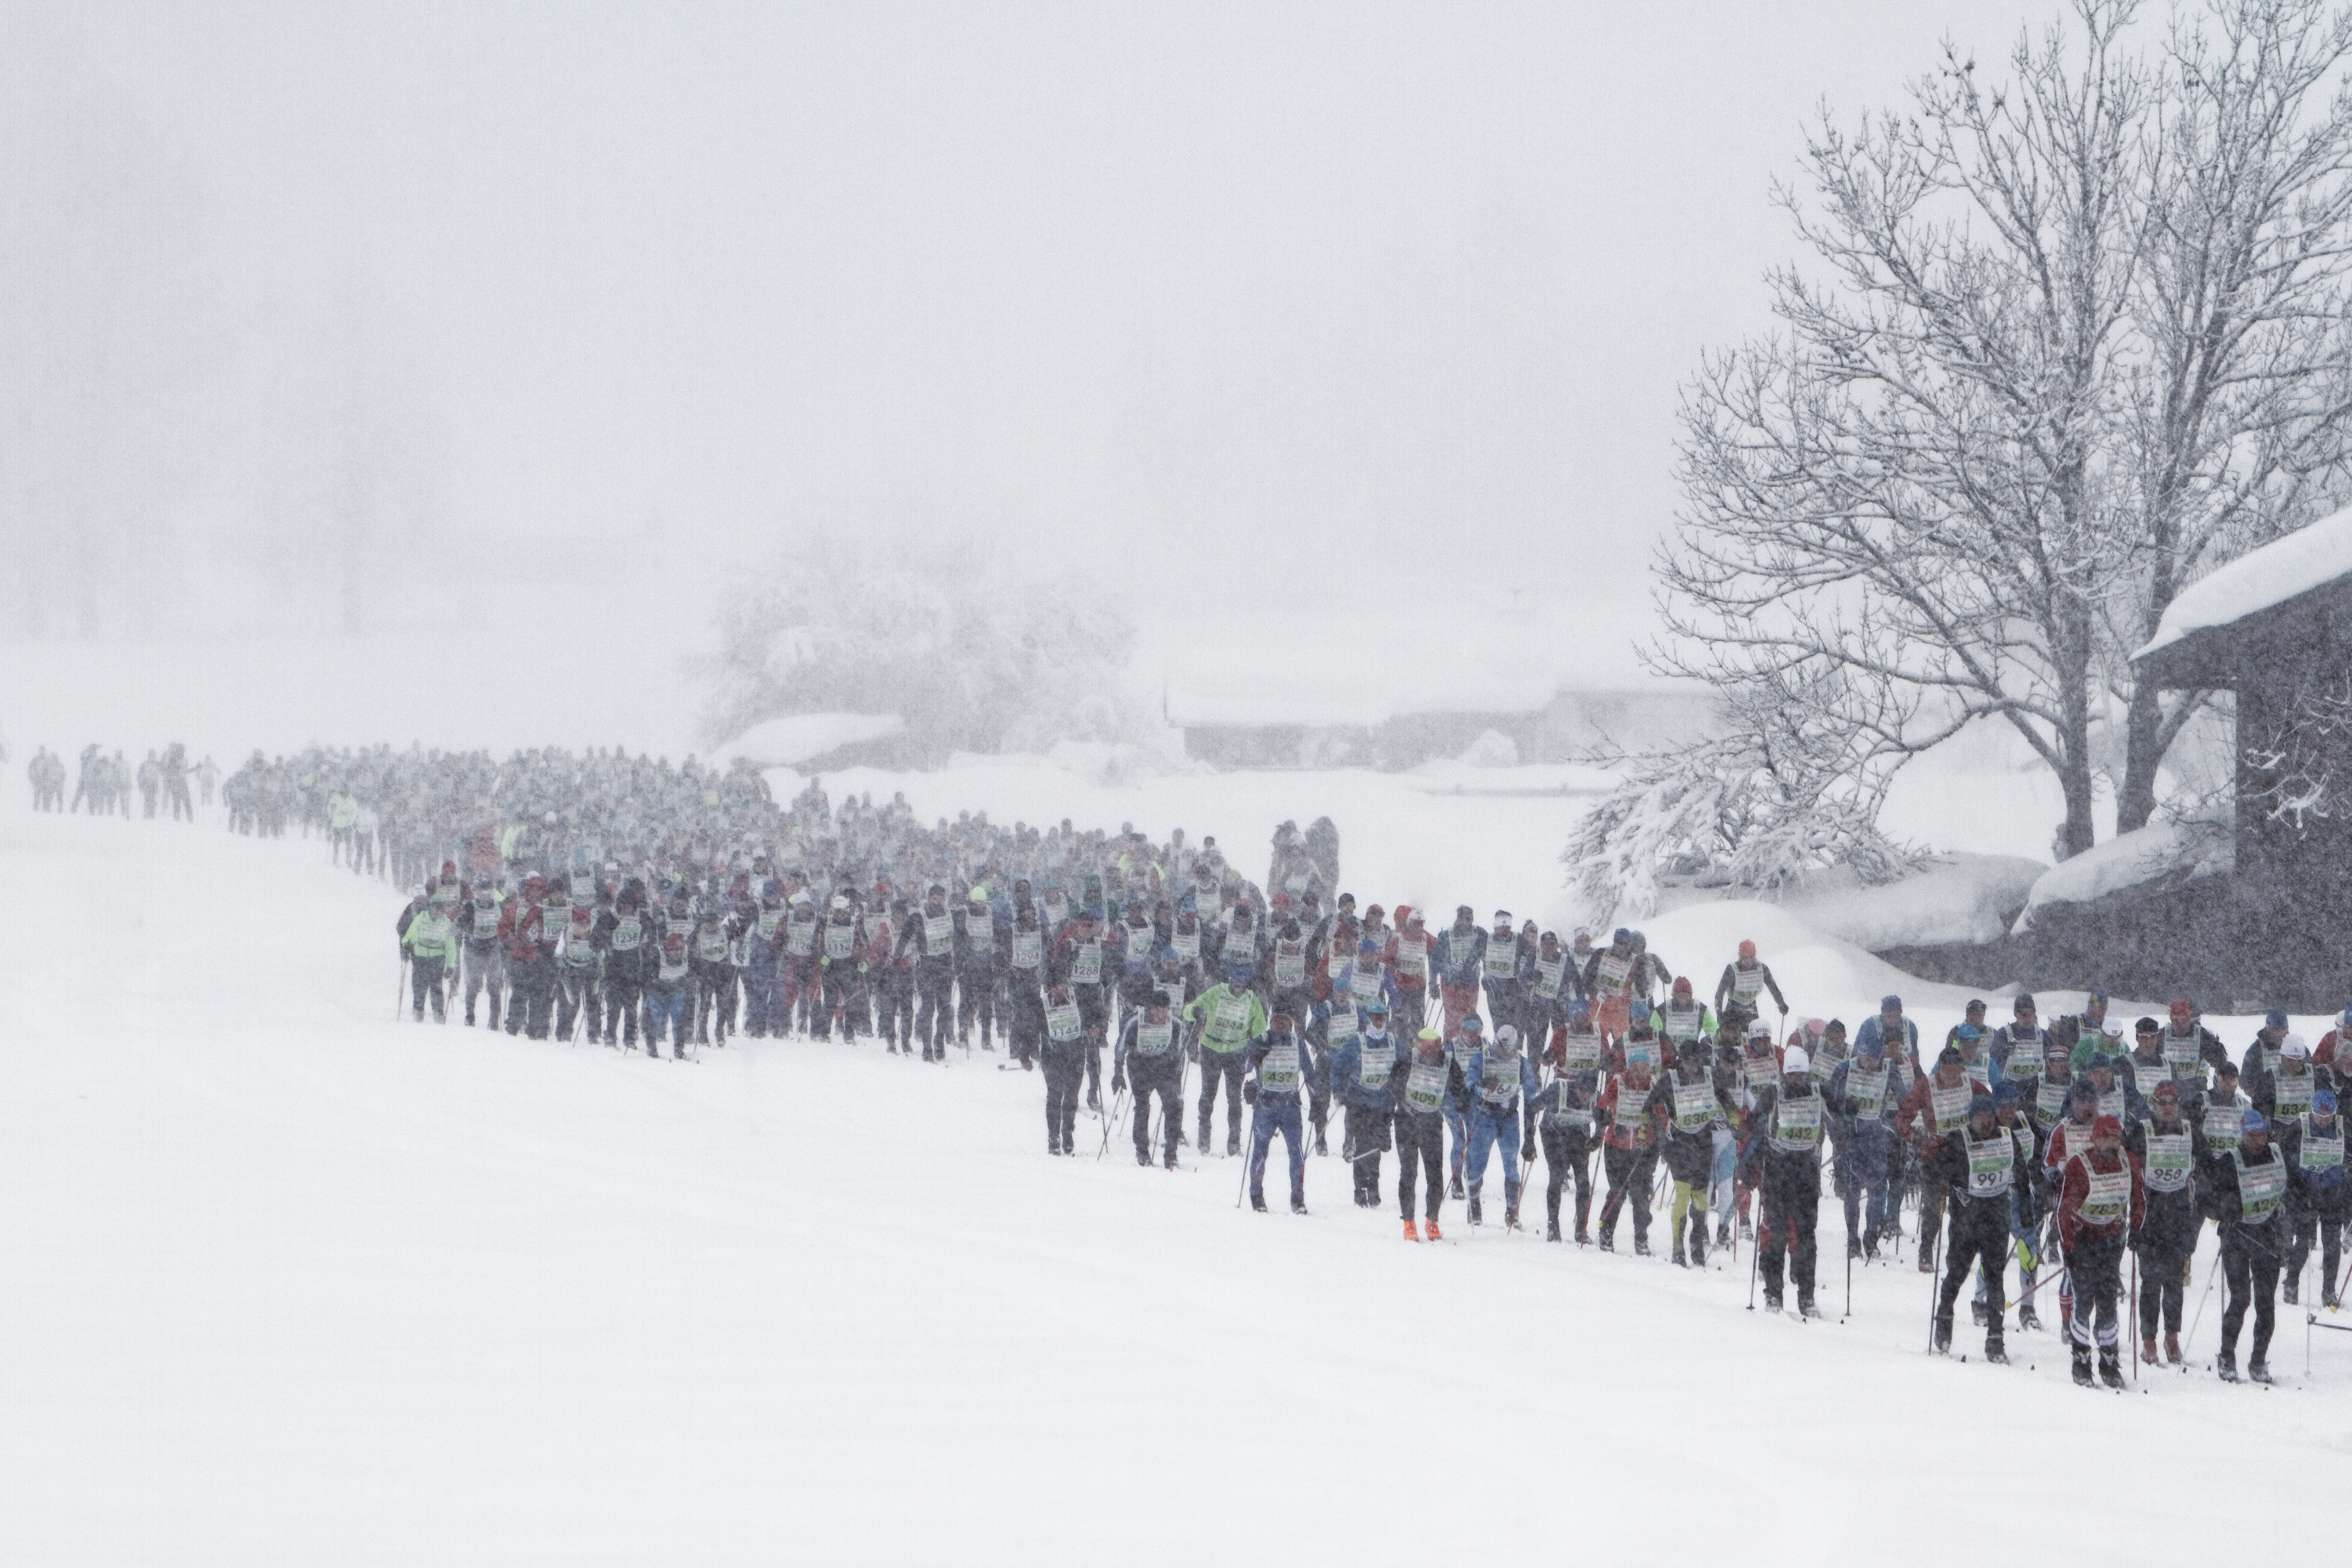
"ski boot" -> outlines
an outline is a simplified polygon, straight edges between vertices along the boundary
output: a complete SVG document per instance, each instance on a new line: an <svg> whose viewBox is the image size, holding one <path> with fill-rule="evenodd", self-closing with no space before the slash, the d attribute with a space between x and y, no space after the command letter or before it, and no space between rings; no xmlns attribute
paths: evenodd
<svg viewBox="0 0 2352 1568"><path fill-rule="evenodd" d="M1450 1196L1458 1201L1465 1197L1465 1190L1462 1178L1457 1174L1451 1179Z"/></svg>
<svg viewBox="0 0 2352 1568"><path fill-rule="evenodd" d="M2096 1386L2093 1373L2091 1352L2088 1347L2077 1344L2070 1347L2073 1382L2078 1385L2085 1387Z"/></svg>
<svg viewBox="0 0 2352 1568"><path fill-rule="evenodd" d="M2168 1331L2165 1336L2164 1343L2166 1354L2166 1360L2169 1364L2178 1365L2182 1363L2183 1358L2178 1334Z"/></svg>
<svg viewBox="0 0 2352 1568"><path fill-rule="evenodd" d="M1811 1289L1801 1289L1799 1300L1799 1310L1801 1317L1807 1319L1820 1319L1822 1314L1816 1304L1813 1293Z"/></svg>
<svg viewBox="0 0 2352 1568"><path fill-rule="evenodd" d="M1591 1244L1589 1230L1580 1229L1576 1234L1574 1239L1578 1246L1588 1246Z"/></svg>
<svg viewBox="0 0 2352 1568"><path fill-rule="evenodd" d="M2141 1350L2141 1360L2146 1364L2151 1366L2161 1364L2158 1351L2157 1341L2152 1337L2143 1336Z"/></svg>
<svg viewBox="0 0 2352 1568"><path fill-rule="evenodd" d="M1614 1231L1604 1230L1600 1237L1599 1243L1600 1251L1614 1253Z"/></svg>
<svg viewBox="0 0 2352 1568"><path fill-rule="evenodd" d="M1752 1240L1755 1234L1750 1217L1743 1214L1738 1218L1738 1234L1741 1240Z"/></svg>
<svg viewBox="0 0 2352 1568"><path fill-rule="evenodd" d="M1426 1239L1432 1241L1443 1240L1443 1237L1436 1216L1432 1215L1424 1222L1423 1229Z"/></svg>
<svg viewBox="0 0 2352 1568"><path fill-rule="evenodd" d="M1864 1254L1859 1237L1850 1237L1848 1240L1847 1257L1849 1260L1859 1259Z"/></svg>
<svg viewBox="0 0 2352 1568"><path fill-rule="evenodd" d="M1254 1211L1262 1214L1267 1212L1267 1206L1262 1194L1255 1194L1251 1195L1251 1205Z"/></svg>
<svg viewBox="0 0 2352 1568"><path fill-rule="evenodd" d="M1972 1324L1979 1328L1985 1327L1987 1322L1987 1308L1984 1300L1979 1300L1972 1302L1971 1306Z"/></svg>
<svg viewBox="0 0 2352 1568"><path fill-rule="evenodd" d="M1997 1330L1986 1339L1984 1355L1988 1362L1996 1364L2008 1364L2003 1337Z"/></svg>
<svg viewBox="0 0 2352 1568"><path fill-rule="evenodd" d="M1408 1217L1403 1220L1403 1239L1417 1243L1421 1237L1415 1223L1412 1218Z"/></svg>
<svg viewBox="0 0 2352 1568"><path fill-rule="evenodd" d="M1468 1198L1468 1223L1475 1227L1483 1226L1483 1209L1480 1196L1475 1191Z"/></svg>
<svg viewBox="0 0 2352 1568"><path fill-rule="evenodd" d="M1783 1298L1781 1292L1776 1289L1768 1289L1765 1293L1765 1308L1768 1312L1778 1314L1783 1310Z"/></svg>
<svg viewBox="0 0 2352 1568"><path fill-rule="evenodd" d="M1932 1346L1935 1352L1940 1354L1948 1353L1953 1332L1953 1321L1949 1316L1938 1314L1934 1321Z"/></svg>
<svg viewBox="0 0 2352 1568"><path fill-rule="evenodd" d="M2284 1304L2291 1306L2299 1304L2299 1277L2287 1279L2282 1286L2282 1299Z"/></svg>
<svg viewBox="0 0 2352 1568"><path fill-rule="evenodd" d="M1306 1215L1308 1212L1303 1198L1294 1198L1290 1205L1290 1212L1296 1215Z"/></svg>
<svg viewBox="0 0 2352 1568"><path fill-rule="evenodd" d="M2021 1331L2038 1331L2042 1326L2038 1317L2031 1303L2020 1305L2019 1313L2019 1323Z"/></svg>
<svg viewBox="0 0 2352 1568"><path fill-rule="evenodd" d="M1717 1227L1716 1237L1716 1245L1719 1247L1727 1247L1731 1245L1731 1222L1727 1217Z"/></svg>
<svg viewBox="0 0 2352 1568"><path fill-rule="evenodd" d="M1145 1150L1139 1149L1136 1154L1137 1162L1139 1166L1148 1168L1152 1163L1149 1152Z"/></svg>
<svg viewBox="0 0 2352 1568"><path fill-rule="evenodd" d="M1634 1256L1645 1258L1652 1256L1651 1250L1645 1236L1637 1235L1634 1243Z"/></svg>
<svg viewBox="0 0 2352 1568"><path fill-rule="evenodd" d="M1862 1258L1865 1264L1878 1262L1878 1237L1874 1235L1865 1239L1863 1246Z"/></svg>
<svg viewBox="0 0 2352 1568"><path fill-rule="evenodd" d="M1229 1134L1226 1150L1226 1157L1238 1157L1241 1152L1241 1145L1238 1131Z"/></svg>
<svg viewBox="0 0 2352 1568"><path fill-rule="evenodd" d="M2225 1383L2234 1384L2240 1381L2233 1349L2223 1349L2217 1356L2215 1364L2217 1375Z"/></svg>
<svg viewBox="0 0 2352 1568"><path fill-rule="evenodd" d="M1173 1172L1179 1169L1178 1158L1171 1152L1165 1160L1164 1167L1167 1171Z"/></svg>
<svg viewBox="0 0 2352 1568"><path fill-rule="evenodd" d="M2114 1345L2101 1346L2098 1358L2098 1372L2101 1381L2110 1388L2121 1390L2126 1382L2120 1364L2119 1350Z"/></svg>
<svg viewBox="0 0 2352 1568"><path fill-rule="evenodd" d="M1318 1156L1326 1156L1328 1152L1327 1145L1325 1130L1319 1127L1315 1130L1313 1146L1313 1153Z"/></svg>
<svg viewBox="0 0 2352 1568"><path fill-rule="evenodd" d="M2250 1362L2247 1371L2247 1377L2253 1383L2267 1385L2273 1384L2273 1379L2267 1369L2266 1359L2257 1358Z"/></svg>
<svg viewBox="0 0 2352 1568"><path fill-rule="evenodd" d="M1917 1270L1922 1275L1933 1274L1935 1266L1932 1258L1924 1252L1918 1257Z"/></svg>
<svg viewBox="0 0 2352 1568"><path fill-rule="evenodd" d="M2325 1309L2333 1311L2337 1310L2340 1304L2336 1287L2330 1283L2323 1286L2322 1304Z"/></svg>
<svg viewBox="0 0 2352 1568"><path fill-rule="evenodd" d="M1694 1230L1689 1239L1690 1268L1705 1270L1706 1265L1706 1239L1703 1226Z"/></svg>
<svg viewBox="0 0 2352 1568"><path fill-rule="evenodd" d="M1518 1209L1516 1204L1507 1205L1505 1223L1507 1230L1515 1231L1521 1228L1518 1214Z"/></svg>
<svg viewBox="0 0 2352 1568"><path fill-rule="evenodd" d="M1554 1244L1562 1241L1562 1236L1557 1218L1548 1221L1546 1240Z"/></svg>

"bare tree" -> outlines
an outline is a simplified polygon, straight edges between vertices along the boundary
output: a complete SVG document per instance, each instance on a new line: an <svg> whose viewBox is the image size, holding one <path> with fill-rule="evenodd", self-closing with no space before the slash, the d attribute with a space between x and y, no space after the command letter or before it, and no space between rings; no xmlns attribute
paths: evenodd
<svg viewBox="0 0 2352 1568"><path fill-rule="evenodd" d="M1824 116L1804 154L1810 190L1778 193L1811 259L1769 278L1782 335L1708 358L1688 393L1683 417L1684 521L1660 558L1662 610L1680 638L1653 656L1665 668L1721 682L1835 669L1841 681L1790 680L1790 689L1867 699L1817 718L1853 728L1872 757L1900 762L1983 718L2009 723L2060 780L2064 855L2092 845L2095 743L2112 702L2125 711L2126 826L2147 820L2158 761L2197 707L2129 688L2127 658L2192 572L2272 536L2304 515L2338 459L2346 368L2341 257L2347 214L2343 100L2315 120L2305 109L2345 57L2347 24L2315 0L2223 0L2215 39L2186 24L2153 63L2127 47L2132 0L2075 0L2077 27L2020 39L2006 89L1990 89L1958 49L1911 91L1911 108L1843 132Z"/></svg>

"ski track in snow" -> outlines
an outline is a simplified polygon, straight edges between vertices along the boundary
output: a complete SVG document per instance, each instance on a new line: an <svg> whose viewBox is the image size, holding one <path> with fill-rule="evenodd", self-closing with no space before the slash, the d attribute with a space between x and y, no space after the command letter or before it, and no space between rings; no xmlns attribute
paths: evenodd
<svg viewBox="0 0 2352 1568"><path fill-rule="evenodd" d="M1986 1367L1963 1309L1950 1361L1925 1355L1927 1283L1909 1264L1857 1270L1848 1322L1838 1205L1824 1199L1820 1323L1746 1311L1748 1249L1703 1277L1636 1258L1543 1243L1539 1184L1517 1237L1446 1205L1446 1244L1402 1243L1389 1155L1381 1212L1354 1210L1339 1158L1309 1159L1307 1218L1285 1215L1277 1152L1265 1216L1234 1209L1240 1161L1139 1170L1129 1138L1082 1116L1077 1160L1045 1156L1041 1082L976 1051L940 1068L839 1043L742 1042L691 1064L389 1019L397 893L329 867L320 843L17 813L0 826L0 863L21 895L0 905L6 1081L0 1131L0 1561L20 1563L1432 1562L1447 1553L1637 1554L1643 1561L1963 1560L2000 1534L2087 1562L2231 1551L2257 1518L2294 1535L2304 1520L2189 1492L2246 1458L2296 1464L2343 1451L2352 1335L2316 1334L2306 1378L2302 1309L2281 1306L2273 1391L2223 1387L2209 1374L2223 1292L2206 1302L2192 1374L2156 1373L2122 1395L2074 1389L2054 1334L2011 1332L2012 1368ZM2086 1487L2093 1463L2179 1463L2174 1506L2158 1473Z"/></svg>

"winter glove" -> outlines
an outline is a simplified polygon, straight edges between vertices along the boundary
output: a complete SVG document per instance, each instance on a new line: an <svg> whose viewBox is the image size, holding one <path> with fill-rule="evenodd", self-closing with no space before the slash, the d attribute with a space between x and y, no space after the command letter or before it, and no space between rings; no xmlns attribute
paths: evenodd
<svg viewBox="0 0 2352 1568"><path fill-rule="evenodd" d="M1124 1091L1128 1087L1128 1081L1123 1067L1114 1071L1113 1083L1116 1091Z"/></svg>
<svg viewBox="0 0 2352 1568"><path fill-rule="evenodd" d="M1532 1143L1523 1144L1522 1158L1524 1163L1532 1164L1538 1156L1538 1151Z"/></svg>
<svg viewBox="0 0 2352 1568"><path fill-rule="evenodd" d="M1254 1082L1244 1084L1243 1097L1245 1102L1253 1106L1256 1103L1258 1096L1258 1086Z"/></svg>

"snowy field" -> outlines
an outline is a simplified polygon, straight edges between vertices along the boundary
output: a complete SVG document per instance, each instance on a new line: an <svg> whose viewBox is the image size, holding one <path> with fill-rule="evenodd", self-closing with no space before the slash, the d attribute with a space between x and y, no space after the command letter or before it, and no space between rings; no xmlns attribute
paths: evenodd
<svg viewBox="0 0 2352 1568"><path fill-rule="evenodd" d="M1780 1563L2192 1560L2241 1553L2252 1530L2298 1557L2321 1540L2326 1510L2232 1505L2253 1476L2321 1478L2347 1447L2352 1335L2317 1333L2307 1376L2301 1311L2282 1307L2271 1392L2212 1380L2218 1288L2190 1343L2196 1374L2146 1374L2124 1394L2075 1389L2054 1336L2011 1332L2012 1368L1984 1366L1964 1315L1951 1361L1926 1356L1927 1284L1908 1263L1855 1273L1849 1319L1836 1207L1824 1204L1822 1323L1745 1311L1747 1250L1706 1274L1470 1227L1449 1204L1446 1244L1406 1246L1392 1213L1353 1210L1337 1159L1310 1162L1307 1218L1235 1211L1239 1161L1142 1171L1118 1138L1104 1161L1045 1158L1038 1079L960 1057L942 1070L838 1044L753 1042L685 1064L392 1020L396 896L326 865L322 847L155 825L37 816L0 814L1 945L0 1226L0 1561L10 1563L1435 1563L1452 1560ZM1801 1009L1860 1016L1881 982L1832 947L1782 954L1758 931ZM1923 1032L1941 1035L1951 998L1921 996ZM1658 945L1720 934L1655 922ZM2215 1021L2235 1050L2249 1023Z"/></svg>

